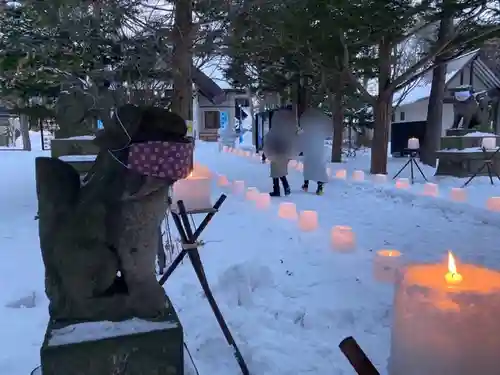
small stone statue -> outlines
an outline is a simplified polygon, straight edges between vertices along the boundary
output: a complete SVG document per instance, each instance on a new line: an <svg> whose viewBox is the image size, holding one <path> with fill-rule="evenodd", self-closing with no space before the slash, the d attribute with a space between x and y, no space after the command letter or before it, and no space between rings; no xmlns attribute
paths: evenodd
<svg viewBox="0 0 500 375"><path fill-rule="evenodd" d="M451 129L458 129L461 122L461 128L466 129L479 128L483 126L486 126L489 120L489 105L491 100L498 97L498 89L494 89L485 91L484 92L474 93L470 86L465 86L451 89L453 97L445 99L445 103L453 103L454 117Z"/></svg>
<svg viewBox="0 0 500 375"><path fill-rule="evenodd" d="M162 318L167 300L163 289L156 280L155 263L157 248L157 230L166 212L168 189L175 181L187 177L192 165L193 146L192 139L186 138L187 126L182 118L161 108L143 107L128 104L117 108L108 117L102 116L104 127L97 135L95 141L100 150L95 163L88 175L83 178L68 164L53 158L36 158L36 172L40 245L46 271L45 278L46 292L50 302L49 310L52 321L60 323L109 320L118 321L134 317L152 320ZM87 116L84 110L64 112L60 110L69 120L82 121Z"/></svg>

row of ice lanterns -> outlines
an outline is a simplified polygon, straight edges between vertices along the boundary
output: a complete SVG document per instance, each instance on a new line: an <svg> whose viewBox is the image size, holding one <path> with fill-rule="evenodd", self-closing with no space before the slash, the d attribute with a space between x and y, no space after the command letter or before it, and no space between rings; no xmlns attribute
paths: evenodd
<svg viewBox="0 0 500 375"><path fill-rule="evenodd" d="M288 221L297 222L298 228L303 232L313 232L319 228L318 212L311 210L306 210L298 212L295 204L291 202L283 202L279 204L278 217ZM382 282L394 282L398 270L401 264L401 252L394 250L381 250L376 253L374 264L374 274L376 279ZM222 175L218 175L216 184L220 187L231 187L232 192L237 195L244 195L247 200L255 203L257 209L264 210L270 208L271 199L268 193L260 193L256 187L245 188L245 181L237 180L230 183L226 176ZM354 231L350 226L342 225L335 225L330 232L330 245L333 250L343 253L353 252L356 247L356 237Z"/></svg>
<svg viewBox="0 0 500 375"><path fill-rule="evenodd" d="M451 188L450 193L450 200L457 202L466 202L467 198L466 190L463 188ZM439 194L439 188L438 184L427 182L423 187L422 193L424 196L437 197ZM224 145L224 151L247 157L260 158L260 154L229 147ZM491 197L486 201L486 206L488 210L500 212L500 197ZM347 171L343 169L336 170L334 175L330 167L327 167L328 178L347 179ZM408 178L400 178L396 180L395 187L404 190L410 188L410 182ZM481 145L487 149L492 149L496 148L496 138L483 138ZM359 170L355 170L352 174L352 180L359 182L365 181L365 175L363 171ZM294 159L289 162L289 167L301 172L303 171L303 163ZM382 184L387 182L387 175L383 174L375 174L372 181L378 184ZM419 140L416 138L410 138L408 141L408 149L419 149Z"/></svg>

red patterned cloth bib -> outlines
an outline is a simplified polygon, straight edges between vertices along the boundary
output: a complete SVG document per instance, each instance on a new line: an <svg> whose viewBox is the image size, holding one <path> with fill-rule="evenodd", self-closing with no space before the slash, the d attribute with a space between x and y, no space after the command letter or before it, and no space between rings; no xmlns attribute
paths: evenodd
<svg viewBox="0 0 500 375"><path fill-rule="evenodd" d="M186 178L191 172L193 161L194 146L193 142L186 143L154 141L149 141L142 143L135 143L130 146L128 160L128 167L132 170L144 175L175 181Z"/></svg>

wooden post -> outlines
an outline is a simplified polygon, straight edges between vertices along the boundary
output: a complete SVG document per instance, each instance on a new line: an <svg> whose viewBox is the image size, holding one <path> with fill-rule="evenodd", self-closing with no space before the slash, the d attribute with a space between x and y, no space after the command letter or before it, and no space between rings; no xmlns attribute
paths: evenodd
<svg viewBox="0 0 500 375"><path fill-rule="evenodd" d="M381 375L378 371L374 366L370 360L357 343L353 337L346 337L339 345L339 347L350 363L358 375Z"/></svg>

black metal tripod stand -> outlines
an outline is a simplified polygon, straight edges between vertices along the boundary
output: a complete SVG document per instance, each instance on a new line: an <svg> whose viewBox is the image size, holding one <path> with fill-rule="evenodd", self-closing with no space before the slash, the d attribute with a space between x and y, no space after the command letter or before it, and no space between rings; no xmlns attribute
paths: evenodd
<svg viewBox="0 0 500 375"><path fill-rule="evenodd" d="M410 176L411 184L415 183L414 182L415 177L414 172L414 166L416 167L425 181L428 181L425 175L416 160L419 150L407 149L405 150L410 152L409 153L410 158L397 173L393 178L393 180L397 178L409 165L410 169Z"/></svg>
<svg viewBox="0 0 500 375"><path fill-rule="evenodd" d="M500 148L497 148L495 152L493 152L491 156L488 156L487 150L483 147L481 147L482 152L484 157L483 161L483 165L466 181L462 187L463 188L467 186L470 182L484 170L484 168L487 168L487 170L491 185L494 185L493 176L493 175L496 176L500 181L500 177L495 170L494 166L493 165L493 158L494 160L496 154L500 151Z"/></svg>
<svg viewBox="0 0 500 375"><path fill-rule="evenodd" d="M238 347L216 302L208 283L198 249L198 238L226 199L226 195L222 194L213 207L206 210L188 212L185 208L183 201L177 201L177 210L171 209L172 218L181 238L181 251L170 265L163 276L159 280L160 285L163 285L176 268L182 261L186 255L188 255L206 297L228 344L232 347L234 355L243 375L249 375L249 370ZM193 228L189 220L188 214L207 214L197 229ZM170 200L170 205L172 208L172 203Z"/></svg>

